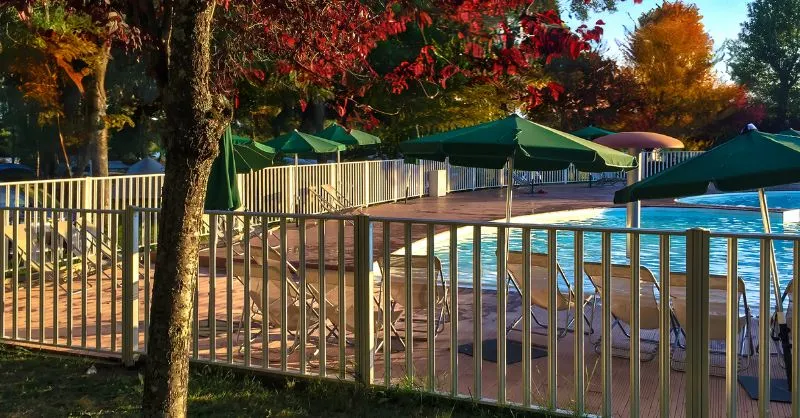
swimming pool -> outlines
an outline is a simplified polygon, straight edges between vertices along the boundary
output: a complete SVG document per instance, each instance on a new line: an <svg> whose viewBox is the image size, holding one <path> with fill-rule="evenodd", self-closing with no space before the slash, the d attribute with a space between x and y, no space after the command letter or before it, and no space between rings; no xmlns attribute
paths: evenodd
<svg viewBox="0 0 800 418"><path fill-rule="evenodd" d="M758 193L754 192L747 192L743 193L710 194L677 199L678 202L688 204L742 207L759 207ZM783 209L800 209L800 191L769 191L767 194L767 203L770 208Z"/></svg>
<svg viewBox="0 0 800 418"><path fill-rule="evenodd" d="M642 209L642 227L648 229L683 230L701 226L717 232L763 232L759 212L719 209L687 208L647 208ZM621 208L567 211L513 218L515 222L557 225L579 225L621 228L625 226L625 209ZM746 283L748 300L752 308L758 307L759 245L758 240L739 240L739 274ZM496 263L497 233L495 228L482 228L480 256L481 260L481 281L483 289L496 289L497 269ZM472 227L458 229L458 280L460 286L473 287L473 258ZM559 261L569 281L573 283L573 231L559 231L557 235ZM641 264L651 269L658 278L659 264L659 237L650 235L641 237ZM790 279L792 272L792 246L785 242L776 242L776 257L783 288ZM723 239L712 239L710 268L712 274L727 274L727 241ZM685 272L685 239L681 237L671 237L670 262L672 271ZM601 258L601 237L599 233L584 233L585 261L599 262ZM449 233L442 233L435 238L434 252L442 261L445 277L449 277ZM627 264L625 234L612 234L612 262ZM800 226L790 223L784 224L780 214L776 213L772 215L773 230L777 233L800 233ZM533 252L547 252L546 231L532 231L531 247ZM511 250L522 250L521 230L513 229L510 234L509 245ZM423 240L414 243L413 253L424 253L426 244ZM591 290L587 280L586 285L587 291Z"/></svg>

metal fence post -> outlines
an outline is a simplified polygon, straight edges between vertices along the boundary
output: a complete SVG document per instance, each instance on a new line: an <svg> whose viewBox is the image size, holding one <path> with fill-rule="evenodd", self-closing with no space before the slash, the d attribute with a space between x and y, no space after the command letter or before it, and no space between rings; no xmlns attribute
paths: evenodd
<svg viewBox="0 0 800 418"><path fill-rule="evenodd" d="M705 229L695 228L687 231L686 242L687 299L686 310L687 323L684 324L686 331L687 370L686 403L686 416L704 418L709 416L709 300L709 266L710 232Z"/></svg>
<svg viewBox="0 0 800 418"><path fill-rule="evenodd" d="M418 197L422 197L426 194L425 190L424 169L422 161L420 161L418 165L419 171L418 175L419 175L418 179L419 183L419 193Z"/></svg>
<svg viewBox="0 0 800 418"><path fill-rule="evenodd" d="M139 334L138 330L139 308L139 254L140 250L139 243L140 215L135 207L127 207L123 215L124 226L123 243L123 276L122 299L122 361L125 366L133 366L136 360L135 354L138 350Z"/></svg>
<svg viewBox="0 0 800 418"><path fill-rule="evenodd" d="M91 209L91 177L84 177L81 181L81 192L79 196L79 209Z"/></svg>
<svg viewBox="0 0 800 418"><path fill-rule="evenodd" d="M369 176L370 178L370 162L365 160L364 165L364 175L363 179L364 179L363 185L364 195L364 206L366 207L370 206L371 202Z"/></svg>
<svg viewBox="0 0 800 418"><path fill-rule="evenodd" d="M357 215L355 221L355 267L356 271L355 282L355 316L356 344L355 348L356 356L356 379L364 385L371 385L374 377L374 307L373 296L374 282L372 268L373 253L372 228L369 217L365 215Z"/></svg>

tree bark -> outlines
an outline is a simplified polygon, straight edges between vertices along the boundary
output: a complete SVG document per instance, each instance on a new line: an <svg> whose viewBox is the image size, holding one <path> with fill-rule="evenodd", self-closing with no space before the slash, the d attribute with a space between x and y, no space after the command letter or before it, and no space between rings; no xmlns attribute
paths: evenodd
<svg viewBox="0 0 800 418"><path fill-rule="evenodd" d="M320 99L313 99L306 107L305 111L302 112L301 119L300 130L304 132L316 133L320 131L324 128L325 114L325 102Z"/></svg>
<svg viewBox="0 0 800 418"><path fill-rule="evenodd" d="M218 152L218 140L231 116L230 106L210 91L210 51L211 25L215 2L198 0L175 0L170 14L167 43L162 46L166 62L166 81L163 92L163 103L166 115L165 141L167 159L159 225L158 246L153 287L146 372L143 394L143 415L149 417L161 416L181 417L186 415L192 304L198 265L199 234L206 188L212 163Z"/></svg>
<svg viewBox="0 0 800 418"><path fill-rule="evenodd" d="M789 74L782 74L778 76L780 77L776 101L776 115L777 121L776 125L782 125L788 120L788 106L791 87L788 80Z"/></svg>
<svg viewBox="0 0 800 418"><path fill-rule="evenodd" d="M87 114L87 130L89 134L89 142L91 150L92 172L93 176L98 177L108 176L108 131L105 120L106 116L107 100L105 85L105 80L108 63L110 56L110 43L106 43L100 47L96 61L92 64L91 75L87 77L86 90Z"/></svg>

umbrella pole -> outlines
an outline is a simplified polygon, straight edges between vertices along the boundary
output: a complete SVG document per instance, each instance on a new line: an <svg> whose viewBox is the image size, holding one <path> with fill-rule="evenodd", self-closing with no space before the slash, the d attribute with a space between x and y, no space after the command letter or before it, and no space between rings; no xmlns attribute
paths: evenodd
<svg viewBox="0 0 800 418"><path fill-rule="evenodd" d="M781 295L780 290L780 286L778 276L777 265L775 255L774 244L771 240L768 251L770 252L770 267L777 306L777 312L783 312L782 304L780 300ZM763 188L759 188L758 192L762 221L765 233L770 234L772 233L766 196Z"/></svg>
<svg viewBox="0 0 800 418"><path fill-rule="evenodd" d="M514 166L513 157L509 157L507 161L507 183L506 200L505 211L506 223L510 223L511 217L512 198L513 188L513 174Z"/></svg>
<svg viewBox="0 0 800 418"><path fill-rule="evenodd" d="M626 228L639 228L640 224L641 202L638 200L627 203L626 224ZM628 171L626 176L627 180L627 186L630 186L641 180L641 172L643 164L640 163L636 169ZM628 258L630 258L631 252L631 236L629 233L626 245L626 254ZM629 154L635 156L639 153L636 148L629 148Z"/></svg>
<svg viewBox="0 0 800 418"><path fill-rule="evenodd" d="M775 317L778 328L778 339L781 344L786 369L787 381L787 387L790 392L792 387L791 376L792 365L791 358L791 344L789 340L789 332L785 314L783 310L776 260L775 256L774 243L770 241L769 249L770 255L769 260L773 283L773 289L775 293L776 301L776 312ZM771 234L771 224L765 192L763 188L759 188L758 191L760 209L765 233ZM760 325L765 327L765 324Z"/></svg>

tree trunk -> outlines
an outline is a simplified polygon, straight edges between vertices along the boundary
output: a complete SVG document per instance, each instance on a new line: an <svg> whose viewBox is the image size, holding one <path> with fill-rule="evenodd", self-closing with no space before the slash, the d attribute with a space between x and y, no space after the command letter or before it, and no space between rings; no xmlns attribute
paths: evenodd
<svg viewBox="0 0 800 418"><path fill-rule="evenodd" d="M776 113L776 126L782 126L788 119L788 106L791 87L787 79L789 75L781 75L776 100L777 104Z"/></svg>
<svg viewBox="0 0 800 418"><path fill-rule="evenodd" d="M94 177L108 176L108 130L105 122L107 103L105 85L105 80L108 63L110 56L110 43L106 43L100 47L97 59L93 64L91 70L91 75L87 77L86 90L87 114L87 128L91 150L91 158Z"/></svg>
<svg viewBox="0 0 800 418"><path fill-rule="evenodd" d="M211 94L210 87L210 49L211 25L215 2L198 0L176 0L171 11L170 27L163 30L171 35L165 47L167 77L162 96L166 117L165 140L167 160L159 221L158 247L153 285L146 373L143 394L143 415L149 417L159 416L180 417L186 416L192 304L198 266L199 233L208 178L213 160L218 152L218 140L231 116L231 110L222 99Z"/></svg>
<svg viewBox="0 0 800 418"><path fill-rule="evenodd" d="M325 114L325 102L320 99L313 99L306 107L301 116L300 130L304 132L315 133L320 131L324 128Z"/></svg>

